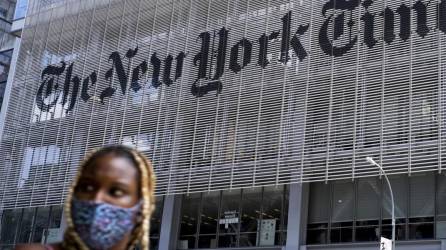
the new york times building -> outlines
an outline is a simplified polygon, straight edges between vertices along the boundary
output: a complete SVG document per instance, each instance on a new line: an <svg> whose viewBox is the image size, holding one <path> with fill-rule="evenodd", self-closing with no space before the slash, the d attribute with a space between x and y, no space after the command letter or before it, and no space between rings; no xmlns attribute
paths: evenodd
<svg viewBox="0 0 446 250"><path fill-rule="evenodd" d="M152 220L151 244L157 249L377 249L380 236L391 237L391 200L389 191L379 169L364 160L369 155L382 165L389 176L395 198L397 249L446 249L446 227L445 122L446 110L446 0L440 0L273 0L81 0L49 1L37 0L31 2L17 59L14 79L10 84L2 113L0 155L0 249L11 249L15 244L27 242L53 242L59 240L65 224L62 207L67 190L80 161L91 149L110 144L123 144L138 148L153 161L157 175L157 209Z"/></svg>

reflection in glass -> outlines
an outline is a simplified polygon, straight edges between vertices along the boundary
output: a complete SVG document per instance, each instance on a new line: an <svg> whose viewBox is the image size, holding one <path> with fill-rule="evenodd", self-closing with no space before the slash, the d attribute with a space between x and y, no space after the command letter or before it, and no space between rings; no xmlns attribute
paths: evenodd
<svg viewBox="0 0 446 250"><path fill-rule="evenodd" d="M434 217L425 217L423 218L410 218L409 221L409 239L433 239L434 237Z"/></svg>
<svg viewBox="0 0 446 250"><path fill-rule="evenodd" d="M63 206L52 206L51 211L51 215L50 219L49 228L60 228L61 224L62 216Z"/></svg>
<svg viewBox="0 0 446 250"><path fill-rule="evenodd" d="M356 213L356 236L355 240L359 242L368 241L377 241L380 235L379 231L380 207L380 203L381 183L378 179L374 178L365 178L363 179L358 179L357 184L357 191L356 198L357 196Z"/></svg>
<svg viewBox="0 0 446 250"><path fill-rule="evenodd" d="M268 246L279 245L280 236L279 238L277 233L280 229L282 217L283 190L283 186L275 186L271 187L265 187L264 189L262 207L262 219L259 223L260 227L259 232L259 237L258 246Z"/></svg>
<svg viewBox="0 0 446 250"><path fill-rule="evenodd" d="M159 238L160 234L161 226L161 221L164 202L164 197L161 197L157 196L155 202L156 202L155 209L152 215L150 225L150 249L154 249L154 250L158 249Z"/></svg>
<svg viewBox="0 0 446 250"><path fill-rule="evenodd" d="M28 0L18 0L16 4L16 7L14 15L14 19L16 20L25 17L28 6Z"/></svg>
<svg viewBox="0 0 446 250"><path fill-rule="evenodd" d="M310 224L308 225L307 238L307 244L324 244L328 243L328 223L322 223L318 224Z"/></svg>
<svg viewBox="0 0 446 250"><path fill-rule="evenodd" d="M49 217L50 207L38 207L37 210L34 226L33 238L32 242L37 243L42 242L42 238L44 237L44 231L46 231L48 225Z"/></svg>
<svg viewBox="0 0 446 250"><path fill-rule="evenodd" d="M184 196L182 204L183 204L182 209L181 221L180 230L180 241L180 245L184 244L188 246L188 248L195 248L195 244L197 231L197 225L198 215L201 197L201 194L195 194L197 193Z"/></svg>
<svg viewBox="0 0 446 250"><path fill-rule="evenodd" d="M30 242L30 238L31 236L33 219L35 211L35 208L24 208L22 218L16 243L26 243Z"/></svg>
<svg viewBox="0 0 446 250"><path fill-rule="evenodd" d="M397 219L396 222L395 234L396 240L405 240L406 236L406 228L405 219ZM381 236L390 239L392 238L392 231L391 220L389 219L387 219L382 221L382 229Z"/></svg>
<svg viewBox="0 0 446 250"><path fill-rule="evenodd" d="M236 247L237 245L237 238L235 234L227 234L225 235L220 235L219 240L218 246L222 248Z"/></svg>
<svg viewBox="0 0 446 250"><path fill-rule="evenodd" d="M279 230L281 218L282 216L281 210L282 206L282 202L283 186L280 186L276 187L265 187L264 189L263 206L263 211L262 215L263 219L274 219L277 221L276 226L276 230Z"/></svg>
<svg viewBox="0 0 446 250"><path fill-rule="evenodd" d="M238 190L230 190L191 195L183 195L183 202L180 234L177 249L212 248L247 247L285 245L286 229L283 219L287 217L283 215L285 210L284 205L288 203L288 198L283 195L287 187L279 186L280 187L257 188Z"/></svg>
<svg viewBox="0 0 446 250"><path fill-rule="evenodd" d="M218 210L220 199L220 191L215 191L217 192L212 192L203 194L203 199L201 212L200 223L200 233L198 243L199 248L216 248L216 236L218 221Z"/></svg>
<svg viewBox="0 0 446 250"><path fill-rule="evenodd" d="M408 194L408 185L406 176L390 176L389 178L392 188L394 194ZM395 203L395 218L405 218L407 214L407 195L394 195ZM385 191L383 191L383 219L390 219L392 210L391 207L391 200L389 192L386 186L385 187ZM385 183L382 185L386 185Z"/></svg>
<svg viewBox="0 0 446 250"><path fill-rule="evenodd" d="M17 228L19 223L20 223L20 219L22 211L22 209L15 209L13 210L6 210L3 212L1 224L1 228L3 229L7 228L9 230L1 230L0 238L3 245L4 244L13 244Z"/></svg>
<svg viewBox="0 0 446 250"><path fill-rule="evenodd" d="M258 219L260 219L261 212L262 192L261 188L256 189L247 189L243 190L242 207L241 226L240 230L243 234L243 232L257 232Z"/></svg>
<svg viewBox="0 0 446 250"><path fill-rule="evenodd" d="M257 233L241 233L240 236L240 240L239 238L240 243L240 247L253 247L257 245L256 243L257 241Z"/></svg>
<svg viewBox="0 0 446 250"><path fill-rule="evenodd" d="M160 232L160 228L162 215L163 205L162 200L163 202L163 197L156 197L156 204L155 209L152 215L150 225L150 236L159 236Z"/></svg>
<svg viewBox="0 0 446 250"><path fill-rule="evenodd" d="M198 248L216 248L217 246L216 241L216 235L200 235L198 241Z"/></svg>

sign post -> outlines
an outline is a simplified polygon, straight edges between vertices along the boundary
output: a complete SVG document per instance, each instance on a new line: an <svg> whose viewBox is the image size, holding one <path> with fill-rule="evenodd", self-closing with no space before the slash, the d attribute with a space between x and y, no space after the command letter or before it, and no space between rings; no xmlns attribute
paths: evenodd
<svg viewBox="0 0 446 250"><path fill-rule="evenodd" d="M392 240L388 239L384 237L381 237L380 246L380 250L395 250L392 247Z"/></svg>

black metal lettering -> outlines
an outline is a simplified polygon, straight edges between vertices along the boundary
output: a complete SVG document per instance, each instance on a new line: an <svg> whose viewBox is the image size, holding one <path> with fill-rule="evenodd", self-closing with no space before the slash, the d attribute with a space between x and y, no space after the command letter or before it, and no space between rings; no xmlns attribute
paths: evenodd
<svg viewBox="0 0 446 250"><path fill-rule="evenodd" d="M163 81L167 86L171 86L169 85L173 84L173 80L170 77L172 65L173 57L170 55L168 55L165 60L165 64L163 74Z"/></svg>
<svg viewBox="0 0 446 250"><path fill-rule="evenodd" d="M429 4L425 4L420 0L418 0L413 6L413 7L417 14L417 27L416 31L418 35L419 35L423 38L428 34L430 30L428 26L427 25L427 5Z"/></svg>
<svg viewBox="0 0 446 250"><path fill-rule="evenodd" d="M70 91L71 83L73 83L72 90L69 107L68 106L67 112L72 110L73 109L77 99L77 95L79 91L80 81L79 77L77 76L72 77L72 73L74 64L73 62L68 68L66 74L63 92L62 104L64 105L67 103L68 99L69 91Z"/></svg>
<svg viewBox="0 0 446 250"><path fill-rule="evenodd" d="M213 77L214 80L218 80L223 75L225 67L225 63L227 46L227 42L229 33L227 29L223 26L218 33L219 37L218 49L217 52L216 69L215 73Z"/></svg>
<svg viewBox="0 0 446 250"><path fill-rule="evenodd" d="M139 81L144 74L148 71L148 65L147 61L142 61L138 66L133 69L132 73L131 84L130 88L135 92L136 92L142 88L140 84L139 85Z"/></svg>
<svg viewBox="0 0 446 250"><path fill-rule="evenodd" d="M346 10L351 11L360 5L360 0L350 0L352 1L344 0L331 0L323 6L322 13L326 19L323 24L320 30L319 35L319 44L323 52L328 55L338 57L343 55L353 48L357 41L357 36L351 37L351 34L348 39L348 43L342 46L336 46L332 43L335 39L332 40L329 38L335 34L329 31L329 25L334 22L334 24L336 27L335 14L327 15L327 11L331 9L336 10ZM350 20L349 25L350 29L350 33L352 33L351 27L353 26L354 22L353 20ZM338 31L336 35L339 37L342 34ZM339 23L342 20L338 20Z"/></svg>
<svg viewBox="0 0 446 250"><path fill-rule="evenodd" d="M388 7L386 7L384 11L381 14L381 15L384 19L384 40L387 44L391 44L394 40L395 39L394 28L394 20L395 22L394 12Z"/></svg>
<svg viewBox="0 0 446 250"><path fill-rule="evenodd" d="M437 24L438 28L444 33L446 33L446 0L441 0L437 7L437 18L438 16Z"/></svg>
<svg viewBox="0 0 446 250"><path fill-rule="evenodd" d="M95 85L97 81L97 75L96 71L94 71L87 77L83 80L81 93L81 97L84 102L87 102L91 97L92 96L88 94L88 90L90 87ZM90 85L90 81L91 79L91 83Z"/></svg>
<svg viewBox="0 0 446 250"><path fill-rule="evenodd" d="M150 61L153 67L152 80L152 86L156 88L158 88L161 84L159 79L161 66L161 60L157 57L156 52L154 52L151 57Z"/></svg>
<svg viewBox="0 0 446 250"><path fill-rule="evenodd" d="M269 41L276 39L277 39L280 33L281 32L272 32L270 35L262 34L262 36L258 39L260 47L259 46L259 50L258 65L259 65L263 68L264 68L270 63L267 58L268 50L268 45Z"/></svg>
<svg viewBox="0 0 446 250"><path fill-rule="evenodd" d="M411 19L410 8L407 6L403 4L395 11L399 14L400 18L400 33L399 35L400 37L403 41L407 41L410 37L411 31Z"/></svg>
<svg viewBox="0 0 446 250"><path fill-rule="evenodd" d="M176 59L177 63L176 64L175 81L179 79L182 75L183 70L184 60L186 56L187 55L183 52L181 52L177 55Z"/></svg>
<svg viewBox="0 0 446 250"><path fill-rule="evenodd" d="M291 27L291 11L289 11L286 15L282 17L282 33L281 50L279 62L285 63L288 62L289 58L288 52L289 50L290 31Z"/></svg>
<svg viewBox="0 0 446 250"><path fill-rule="evenodd" d="M374 36L374 29L375 23L374 25L375 18L375 14L371 14L368 9L368 4L364 7L366 8L366 12L364 14L361 18L361 19L364 23L364 44L366 44L368 48L372 48L376 45L377 41Z"/></svg>
<svg viewBox="0 0 446 250"><path fill-rule="evenodd" d="M42 72L41 76L42 82L38 89L36 96L36 104L39 109L44 112L50 111L57 103L59 97L58 95L48 104L45 99L49 97L51 94L55 93L57 94L58 88L58 84L57 79L55 83L55 77L59 77L65 70L66 65L63 61L60 66L56 66L50 65L45 68Z"/></svg>
<svg viewBox="0 0 446 250"><path fill-rule="evenodd" d="M236 43L231 49L230 59L230 63L229 67L233 72L237 73L239 72L251 62L251 58L252 44L250 41L245 38L243 38L243 39ZM240 47L243 51L243 58L241 66L238 61L239 51Z"/></svg>
<svg viewBox="0 0 446 250"><path fill-rule="evenodd" d="M302 26L304 25L300 25L297 31L294 35L290 42L291 45L295 54L296 54L300 62L301 61L302 62L308 55L305 49L301 43L298 37L298 35L302 35L308 30L309 26L310 25Z"/></svg>

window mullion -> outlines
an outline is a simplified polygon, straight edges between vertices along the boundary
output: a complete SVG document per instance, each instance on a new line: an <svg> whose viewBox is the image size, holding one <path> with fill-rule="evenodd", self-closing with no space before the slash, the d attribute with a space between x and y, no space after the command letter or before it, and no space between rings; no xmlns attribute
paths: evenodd
<svg viewBox="0 0 446 250"><path fill-rule="evenodd" d="M201 219L202 210L203 206L203 201L204 197L203 193L200 193L200 201L198 209L197 225L196 230L195 244L195 248L198 248L198 241L200 233Z"/></svg>

